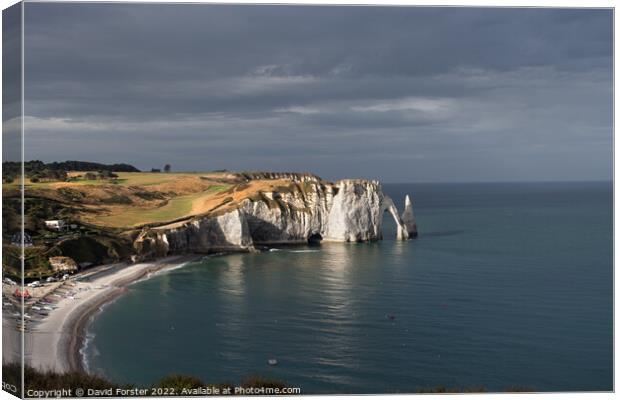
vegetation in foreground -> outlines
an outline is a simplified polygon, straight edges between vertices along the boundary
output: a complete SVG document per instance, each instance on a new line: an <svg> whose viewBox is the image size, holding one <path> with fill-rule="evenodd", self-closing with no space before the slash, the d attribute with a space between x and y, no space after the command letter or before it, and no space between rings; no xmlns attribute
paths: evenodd
<svg viewBox="0 0 620 400"><path fill-rule="evenodd" d="M85 397L75 395L75 388L102 390L113 389L132 389L137 387L129 384L119 384L112 382L105 378L80 372L72 372L60 373L48 371L40 371L26 365L24 373L25 379L25 390L48 391L68 389L72 389L72 397ZM149 391L149 395L159 396L171 394L181 396L185 388L185 396L204 396L198 393L193 394L192 389L218 389L218 393L225 393L226 388L232 395L234 387L255 388L268 388L281 389L287 387L283 381L254 376L247 379L239 384L227 383L205 383L199 378L187 375L171 374L161 379L145 389L174 389L170 392L166 393L157 390ZM16 363L2 365L3 381L17 387L17 393L11 393L21 397L20 389L21 366Z"/></svg>
<svg viewBox="0 0 620 400"><path fill-rule="evenodd" d="M489 391L486 387L482 386L462 387L455 387L435 386L437 387L421 388L417 390L416 389L416 393L443 394L468 393L493 393L493 391ZM535 389L524 387L512 386L504 388L502 392L509 393L530 393L535 392Z"/></svg>
<svg viewBox="0 0 620 400"><path fill-rule="evenodd" d="M128 384L118 384L101 377L78 372L57 373L53 372L43 372L27 366L25 370L25 389L44 391L72 388L85 388L101 390L118 388L131 389L136 387ZM191 391L198 389L218 389L218 393L234 393L233 388L239 386L245 388L274 388L281 389L287 387L286 383L282 381L258 376L251 376L239 384L227 383L205 383L199 378L190 375L172 374L159 380L147 389L173 389L174 395L195 396L205 396L196 392ZM420 388L414 393L429 393L433 394L452 393L493 393L482 386L463 387L465 388L437 386L428 388ZM20 364L3 364L4 382L10 383L19 389L19 384L21 373ZM536 392L533 388L511 386L506 388L502 391L508 393L529 392ZM152 394L159 396L165 395L162 391L153 390Z"/></svg>

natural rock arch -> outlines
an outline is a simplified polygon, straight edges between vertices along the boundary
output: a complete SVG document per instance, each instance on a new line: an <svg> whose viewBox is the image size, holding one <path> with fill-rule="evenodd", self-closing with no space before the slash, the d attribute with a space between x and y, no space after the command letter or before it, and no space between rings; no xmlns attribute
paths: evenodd
<svg viewBox="0 0 620 400"><path fill-rule="evenodd" d="M396 238L398 240L407 240L409 237L409 233L404 224L401 218L398 214L398 211L392 199L388 196L384 196L381 206L380 215L382 217L384 212L388 212L393 218L396 224L397 229ZM382 226L381 228L381 234L383 237Z"/></svg>

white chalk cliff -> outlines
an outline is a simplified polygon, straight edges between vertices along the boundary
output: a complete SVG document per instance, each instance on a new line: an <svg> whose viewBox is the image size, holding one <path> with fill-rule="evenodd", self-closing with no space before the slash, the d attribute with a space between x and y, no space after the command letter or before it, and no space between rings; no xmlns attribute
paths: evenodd
<svg viewBox="0 0 620 400"><path fill-rule="evenodd" d="M400 216L391 198L384 194L379 181L357 180L343 180L332 183L326 182L315 176L306 174L286 174L284 178L292 181L289 188L276 192L262 192L259 199L244 199L237 209L223 214L193 217L188 221L160 227L144 228L133 244L139 258L186 252L206 253L220 251L252 251L257 246L327 241L346 242L363 242L383 239L382 222L384 212L388 212L394 219L397 228L396 239L405 240L417 236L417 229L410 199L406 196L404 213ZM283 174L270 173L258 177L252 176L247 179L283 179Z"/></svg>
<svg viewBox="0 0 620 400"><path fill-rule="evenodd" d="M413 211L413 207L409 195L406 195L405 200L405 208L401 218L410 238L417 237L417 226L415 218Z"/></svg>

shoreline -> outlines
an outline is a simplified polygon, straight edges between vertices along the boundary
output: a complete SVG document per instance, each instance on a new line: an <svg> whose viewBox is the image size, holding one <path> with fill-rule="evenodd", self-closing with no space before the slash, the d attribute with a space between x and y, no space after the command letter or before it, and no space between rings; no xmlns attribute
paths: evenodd
<svg viewBox="0 0 620 400"><path fill-rule="evenodd" d="M70 279L73 291L59 301L53 311L39 321L31 331L25 334L25 364L40 370L60 372L74 372L89 373L82 350L86 347L88 328L101 308L119 298L127 291L129 286L158 272L181 267L185 264L205 258L205 254L174 255L134 264L126 262L99 266L74 276ZM259 253L274 250L272 243L262 245L255 250ZM280 243L278 247L298 247L301 243ZM233 254L238 252L223 251L223 252L211 254L211 257ZM55 289L42 297L54 296ZM61 286L56 289L69 290Z"/></svg>
<svg viewBox="0 0 620 400"><path fill-rule="evenodd" d="M86 311L80 315L75 316L75 319L68 324L71 330L68 340L64 345L66 350L60 352L66 354L66 361L69 371L73 371L87 373L88 371L81 351L86 348L87 330L91 322L95 321L93 317L100 311L100 309L103 305L110 303L121 296L127 289L120 287L114 290L113 292L103 296L97 301L90 305Z"/></svg>
<svg viewBox="0 0 620 400"><path fill-rule="evenodd" d="M80 372L87 372L82 353L86 339L87 330L95 315L100 310L102 306L115 300L128 290L128 286L157 272L198 260L204 256L200 255L178 255L136 264L110 265L110 268L83 276L77 276L72 280L75 284L76 295L67 297L59 301L55 309L39 322L25 337L27 338L25 360L27 365L42 370L51 370L59 372L75 371ZM94 278L90 275L101 275Z"/></svg>
<svg viewBox="0 0 620 400"><path fill-rule="evenodd" d="M178 268L187 263L202 259L205 254L192 254L167 256L159 259L132 264L127 262L103 265L86 271L71 278L76 295L65 297L57 303L56 308L38 322L33 329L25 334L25 364L40 370L63 372L73 372L90 373L86 367L83 352L86 344L88 328L101 308L117 299L127 291L129 286L158 272ZM283 247L297 248L301 243L277 243ZM233 254L238 252L225 251L220 253L214 253L210 257ZM273 248L265 244L256 249L259 253ZM54 295L55 289L43 297ZM60 289L68 290L61 285Z"/></svg>
<svg viewBox="0 0 620 400"><path fill-rule="evenodd" d="M49 313L37 321L33 328L24 334L24 364L42 371L89 373L83 351L86 346L88 328L101 308L117 299L127 291L129 286L139 281L150 278L153 274L170 269L180 268L188 263L201 260L206 254L194 253L190 254L174 255L134 264L128 262L100 265L76 275L39 298L54 297L61 297ZM308 243L286 242L278 242L278 247L295 248ZM260 245L255 252L276 251L280 249L271 247L274 243ZM209 255L213 257L234 254L239 252L224 251ZM10 321L3 317L3 325ZM12 360L3 358L3 362Z"/></svg>

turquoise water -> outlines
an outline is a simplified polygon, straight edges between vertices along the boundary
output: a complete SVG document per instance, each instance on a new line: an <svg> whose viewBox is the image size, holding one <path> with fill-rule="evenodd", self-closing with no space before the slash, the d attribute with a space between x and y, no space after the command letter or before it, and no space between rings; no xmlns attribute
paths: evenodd
<svg viewBox="0 0 620 400"><path fill-rule="evenodd" d="M117 381L146 385L171 372L197 375L206 382L239 382L252 374L280 379L306 393L359 393L410 392L433 386L460 387L485 386L489 391L517 387L539 391L612 390L612 274L612 183L543 183L539 184L428 184L384 185L384 191L392 196L401 210L405 192L413 195L420 233L419 239L407 242L387 241L369 244L325 244L318 248L286 248L275 252L216 257L162 274L132 286L128 294L106 307L90 328L94 337L86 352L90 369ZM385 237L393 237L395 229L386 213ZM278 366L269 366L267 359L278 359Z"/></svg>

